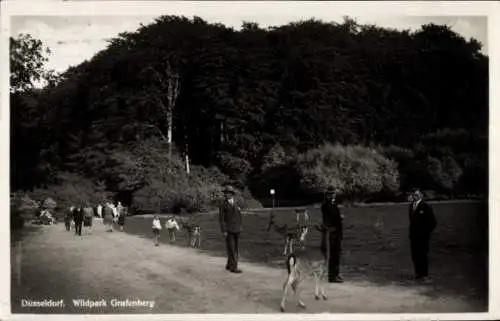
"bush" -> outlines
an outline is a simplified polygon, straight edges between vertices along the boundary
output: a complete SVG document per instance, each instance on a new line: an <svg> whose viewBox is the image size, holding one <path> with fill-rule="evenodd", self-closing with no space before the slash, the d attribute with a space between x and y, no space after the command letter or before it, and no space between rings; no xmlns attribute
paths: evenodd
<svg viewBox="0 0 500 321"><path fill-rule="evenodd" d="M304 191L313 198L318 199L328 185L332 185L338 190L340 195L353 200L357 199L364 200L374 194L381 193L396 193L399 188L399 177L396 162L385 157L374 149L360 146L343 146L339 144L333 145L327 144L322 147L310 150L298 156L297 166L301 179L301 185Z"/></svg>
<svg viewBox="0 0 500 321"><path fill-rule="evenodd" d="M134 206L141 211L151 211L158 212L179 213L183 210L190 213L209 210L216 207L221 197L223 185L231 182L231 178L214 167L210 168L205 168L201 166L192 166L189 176L184 167L184 163L179 156L174 154L170 157L155 145L142 151L142 173L147 183L134 193ZM245 175L249 168L243 160L225 154L227 168L232 168L232 174L241 179ZM239 192L240 204L256 204L249 193ZM237 163L242 166L243 170L237 168Z"/></svg>
<svg viewBox="0 0 500 321"><path fill-rule="evenodd" d="M476 156L470 155L464 161L464 165L461 177L459 179L457 186L458 191L462 194L479 194L486 195L488 192L488 164L487 160L483 160Z"/></svg>
<svg viewBox="0 0 500 321"><path fill-rule="evenodd" d="M241 187L245 185L246 179L248 175L252 169L250 162L245 159L234 156L227 152L217 152L215 158L216 163L220 170L225 174L237 185Z"/></svg>
<svg viewBox="0 0 500 321"><path fill-rule="evenodd" d="M275 143L262 158L260 169L255 171L248 181L248 184L253 194L261 200L271 205L269 192L271 188L275 190L277 199L298 199L303 198L300 181L300 177L295 165L297 154L296 150L283 148L279 143Z"/></svg>
<svg viewBox="0 0 500 321"><path fill-rule="evenodd" d="M283 147L277 142L267 153L262 159L261 172L265 172L270 169L275 167L279 167L288 164L293 157L288 156Z"/></svg>
<svg viewBox="0 0 500 321"><path fill-rule="evenodd" d="M15 230L23 228L25 221L36 217L36 214L40 208L40 204L32 199L27 195L20 193L11 193L10 198L10 219L11 229Z"/></svg>
<svg viewBox="0 0 500 321"><path fill-rule="evenodd" d="M414 175L412 175L415 171L415 154L412 150L394 145L391 145L387 147L378 147L378 150L386 157L395 161L397 165L399 174L400 184L400 189L405 190L411 189L412 187L416 186L415 183Z"/></svg>
<svg viewBox="0 0 500 321"><path fill-rule="evenodd" d="M440 198L453 196L457 193L465 193L471 187L475 185L481 185L481 182L474 182L474 174L467 173L467 165L463 166L460 164L472 164L466 160L471 160L470 155L464 154L459 154L455 156L451 147L456 140L447 141L443 139L449 146L432 145L434 146L426 146L423 144L418 144L415 148L415 153L410 150L395 146L391 146L382 148L384 155L396 161L398 165L401 183L401 189L406 190L415 187L431 190L438 194L436 197ZM444 136L448 137L442 133L428 136L427 139ZM484 172L479 170L480 175L484 178Z"/></svg>
<svg viewBox="0 0 500 321"><path fill-rule="evenodd" d="M45 200L42 205L42 208L49 210L54 210L57 206L57 202L50 197L46 199Z"/></svg>
<svg viewBox="0 0 500 321"><path fill-rule="evenodd" d="M101 185L94 182L87 178L71 173L65 173L65 172L58 175L58 184L50 185L44 189L38 188L29 193L32 199L45 200L42 206L47 206L47 208L58 210L72 206L83 206L88 203L93 205L105 202L109 198L110 194L102 189Z"/></svg>
<svg viewBox="0 0 500 321"><path fill-rule="evenodd" d="M431 179L432 186L435 191L445 194L449 196L452 194L456 187L460 177L462 174L462 170L455 160L451 157L445 157L441 160L433 157L429 157L427 161L427 166Z"/></svg>

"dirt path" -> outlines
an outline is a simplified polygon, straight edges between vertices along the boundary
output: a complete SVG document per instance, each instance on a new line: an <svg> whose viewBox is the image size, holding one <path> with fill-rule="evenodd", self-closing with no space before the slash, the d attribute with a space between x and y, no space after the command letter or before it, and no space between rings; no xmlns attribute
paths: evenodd
<svg viewBox="0 0 500 321"><path fill-rule="evenodd" d="M119 232L106 233L100 224L92 235L79 237L65 231L62 224L44 227L41 232L32 232L23 239L21 249L12 248L12 313L278 313L281 291L286 271L242 262L243 274L230 274L224 270L225 259L202 254L195 250L164 245L155 248L150 240ZM313 297L313 280L303 286L302 297L308 306L306 310L298 309L290 296L288 312L334 313L419 312L462 312L475 310L470 303L459 298L445 297L431 299L420 293L421 289L415 286L390 286L382 287L369 284L348 282L338 285L328 285L329 301L315 301ZM48 299L65 301L65 308L24 308L20 306L21 299L38 300ZM113 308L109 306L112 298L132 300L136 299L156 301L153 307ZM73 299L108 300L108 308L76 308L72 302ZM20 286L17 285L16 253L22 253Z"/></svg>

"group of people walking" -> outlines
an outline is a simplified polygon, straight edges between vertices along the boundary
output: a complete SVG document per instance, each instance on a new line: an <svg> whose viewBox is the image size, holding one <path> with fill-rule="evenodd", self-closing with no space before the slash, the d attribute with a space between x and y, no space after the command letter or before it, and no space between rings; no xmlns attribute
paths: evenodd
<svg viewBox="0 0 500 321"><path fill-rule="evenodd" d="M64 219L65 223L65 227L67 231L71 230L72 221L74 225L75 235L82 236L82 226L87 229L87 234L92 232L94 218L102 218L103 223L106 227L106 231L111 232L113 231L113 224L114 222L118 223L120 230L123 231L125 223L125 218L127 214L126 208L120 202L115 206L112 202L108 202L103 206L99 204L94 208L88 203L81 207L72 206L66 211Z"/></svg>
<svg viewBox="0 0 500 321"><path fill-rule="evenodd" d="M437 225L436 219L432 208L429 204L423 201L423 193L418 189L413 189L409 195L409 234L411 254L416 280L425 282L429 280L428 275L428 260L429 246L431 235ZM336 197L336 193L334 187L328 187L324 195L324 200L321 206L322 218L322 235L320 248L324 258L328 258L328 283L343 283L339 268L343 236L343 216L340 212ZM234 202L235 191L230 185L224 189L224 200L219 208L219 222L221 231L226 242L227 259L226 270L235 273L243 273L238 267L239 240L242 227L242 211ZM326 253L328 247L330 253Z"/></svg>

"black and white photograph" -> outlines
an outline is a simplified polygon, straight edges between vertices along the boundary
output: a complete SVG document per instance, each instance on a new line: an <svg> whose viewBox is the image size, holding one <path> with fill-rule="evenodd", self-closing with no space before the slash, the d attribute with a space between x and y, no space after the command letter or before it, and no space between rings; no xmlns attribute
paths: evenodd
<svg viewBox="0 0 500 321"><path fill-rule="evenodd" d="M2 1L2 65L9 65L2 75L2 124L10 138L10 158L4 165L10 197L9 224L3 224L11 263L5 265L10 281L8 315L118 315L257 314L299 319L340 314L393 314L394 320L403 320L399 313L445 320L445 315L471 313L492 319L492 229L493 219L492 124L491 71L493 40L492 20L497 17L498 2L479 2L483 9L472 10L474 2L421 2L413 8L407 2L322 2L114 1L100 4L96 1Z"/></svg>

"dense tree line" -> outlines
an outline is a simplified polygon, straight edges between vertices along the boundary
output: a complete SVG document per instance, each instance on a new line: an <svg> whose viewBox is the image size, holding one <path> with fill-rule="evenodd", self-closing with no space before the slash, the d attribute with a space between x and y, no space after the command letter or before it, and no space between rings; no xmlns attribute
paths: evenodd
<svg viewBox="0 0 500 321"><path fill-rule="evenodd" d="M159 170L136 172L146 164L138 160L137 145L146 142L156 142L156 147L167 142L171 122L173 155L162 160L180 166L186 153L199 178L195 184L202 185L215 174L218 184L229 181L257 197L264 197L271 179L283 187L282 197L305 197L331 180L315 186L311 174L318 163L310 158L317 154L329 167L332 157L340 164L360 154L373 159L365 164L385 164L395 161L396 177L390 177L392 190L404 189L416 184L440 193L485 193L487 176L488 94L488 58L481 53L481 44L474 39L466 40L446 26L429 24L414 32L388 29L372 25L361 25L347 17L342 24L310 20L265 29L246 21L238 31L220 24L210 24L199 18L164 16L132 33L122 33L91 59L69 69L41 90L17 86L11 95L12 135L11 173L13 189L33 189L60 183L57 173L70 172L94 181L105 182L109 191L139 193L154 185L150 176ZM168 143L163 149L151 148L146 152L161 154L171 147ZM172 85L178 85L176 93L172 96Z"/></svg>

